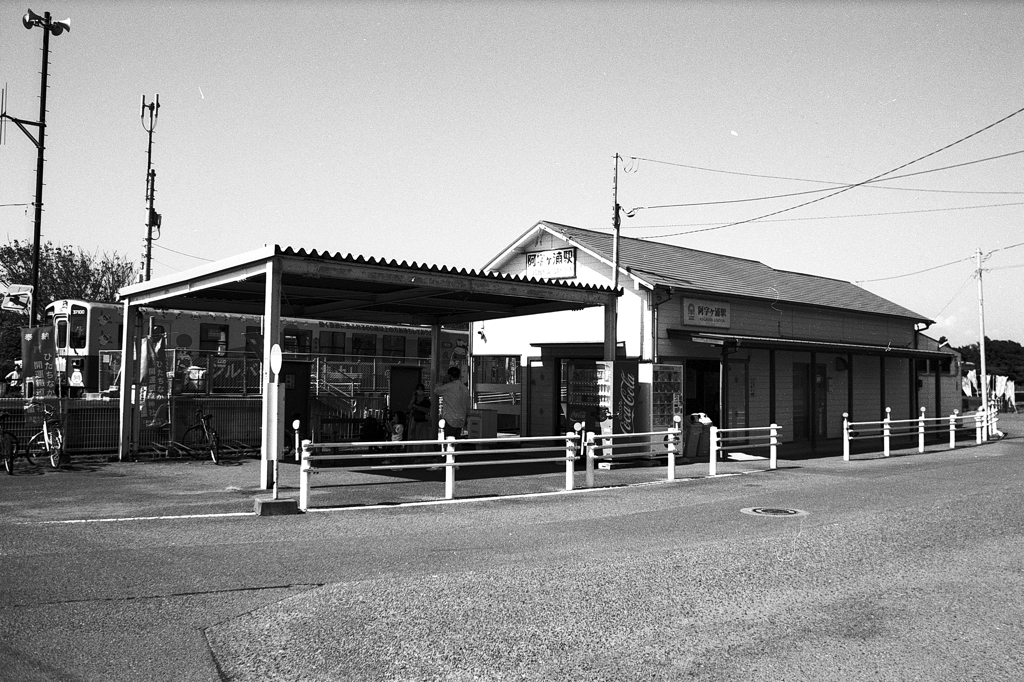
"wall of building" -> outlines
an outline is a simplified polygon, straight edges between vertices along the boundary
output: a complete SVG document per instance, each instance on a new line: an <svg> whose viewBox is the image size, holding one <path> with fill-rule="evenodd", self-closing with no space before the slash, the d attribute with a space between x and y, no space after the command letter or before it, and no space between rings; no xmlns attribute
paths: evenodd
<svg viewBox="0 0 1024 682"><path fill-rule="evenodd" d="M827 341L833 342L912 347L914 340L913 326L909 321L893 318L791 305L780 302L775 303L694 295L693 297L729 303L731 323L728 328L688 326L683 322L685 296L677 295L659 307L659 346L667 336L667 330L672 329L697 332L720 332L751 336L762 336Z"/></svg>

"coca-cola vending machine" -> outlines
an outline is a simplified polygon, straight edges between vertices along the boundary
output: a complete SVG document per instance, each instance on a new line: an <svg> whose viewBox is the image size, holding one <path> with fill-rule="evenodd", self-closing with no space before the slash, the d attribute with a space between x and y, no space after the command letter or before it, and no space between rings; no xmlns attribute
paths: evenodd
<svg viewBox="0 0 1024 682"><path fill-rule="evenodd" d="M606 383L600 393L608 398L601 412L600 433L630 434L644 431L644 419L642 413L642 403L639 379L639 364L637 360L618 360L610 362L605 361L598 363L604 370L601 374Z"/></svg>

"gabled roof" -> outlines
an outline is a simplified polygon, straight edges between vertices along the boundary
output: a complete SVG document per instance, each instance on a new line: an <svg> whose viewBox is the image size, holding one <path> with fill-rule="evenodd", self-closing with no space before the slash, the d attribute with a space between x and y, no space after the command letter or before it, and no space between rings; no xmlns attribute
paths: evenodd
<svg viewBox="0 0 1024 682"><path fill-rule="evenodd" d="M812 275L774 269L761 262L628 237L620 237L619 248L620 269L650 286L662 286L697 295L729 296L814 306L899 317L926 322L931 321L923 316L845 281ZM537 231L544 231L575 244L611 265L613 256L613 235L546 221L542 221L522 236L514 247L504 252L484 267L489 269L497 266L528 242Z"/></svg>

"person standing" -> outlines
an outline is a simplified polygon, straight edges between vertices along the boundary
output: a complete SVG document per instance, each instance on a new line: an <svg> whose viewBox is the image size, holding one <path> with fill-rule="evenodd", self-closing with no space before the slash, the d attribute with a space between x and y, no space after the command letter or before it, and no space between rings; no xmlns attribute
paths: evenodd
<svg viewBox="0 0 1024 682"><path fill-rule="evenodd" d="M409 427L407 433L407 440L414 441L434 440L436 436L431 430L429 422L429 416L431 405L431 400L426 394L425 386L421 383L416 385L413 396L408 406L407 411L409 415ZM409 446L411 452L424 452L429 449L425 446Z"/></svg>
<svg viewBox="0 0 1024 682"><path fill-rule="evenodd" d="M470 407L470 397L468 388L460 381L461 371L456 365L448 368L444 383L434 388L434 394L441 398L441 418L445 421L444 432L445 440L449 437L460 438Z"/></svg>
<svg viewBox="0 0 1024 682"><path fill-rule="evenodd" d="M13 394L21 392L21 384L22 360L16 360L14 369L6 375L5 379L8 383L8 392Z"/></svg>

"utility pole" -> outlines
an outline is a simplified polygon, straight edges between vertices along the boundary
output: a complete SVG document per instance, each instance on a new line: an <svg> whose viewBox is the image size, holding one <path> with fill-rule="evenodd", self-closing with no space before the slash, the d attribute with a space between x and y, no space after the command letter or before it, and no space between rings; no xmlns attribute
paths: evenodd
<svg viewBox="0 0 1024 682"><path fill-rule="evenodd" d="M982 253L979 247L976 253L979 309L980 333L979 349L980 357L980 390L982 401L981 405L984 412L985 421L983 422L982 435L984 440L988 440L988 411L989 407L988 400L988 387L986 363L985 330L982 273Z"/></svg>
<svg viewBox="0 0 1024 682"><path fill-rule="evenodd" d="M37 324L37 309L36 300L38 296L41 226L42 213L43 177L45 153L46 105L48 70L49 40L50 35L59 36L65 31L70 31L70 19L59 21L53 21L48 11L42 17L29 9L22 19L25 29L39 27L43 29L43 38L39 119L35 122L19 119L7 115L5 110L0 113L0 119L8 119L14 122L37 147L36 193L33 238L32 279L32 301L29 312L31 327ZM32 135L25 126L37 126L38 139Z"/></svg>
<svg viewBox="0 0 1024 682"><path fill-rule="evenodd" d="M613 184L613 209L612 286L613 290L618 290L619 270L620 213L621 209L617 197L617 185L620 156L616 153L613 159L614 163ZM618 317L618 300L616 296L613 303L612 321L611 325L606 325L605 335L611 333L614 337L610 352L606 352L606 362L615 360L617 345Z"/></svg>
<svg viewBox="0 0 1024 682"><path fill-rule="evenodd" d="M144 257L144 281L149 281L151 277L152 242L159 237L161 217L154 209L155 193L155 178L156 174L152 167L153 133L157 124L159 108L159 95L156 93L154 100L147 105L145 95L142 96L140 116L142 120L142 124L148 135L146 190L147 212L147 226L146 247ZM145 119L147 108L149 113L149 119L148 126ZM158 234L154 237L154 228Z"/></svg>

